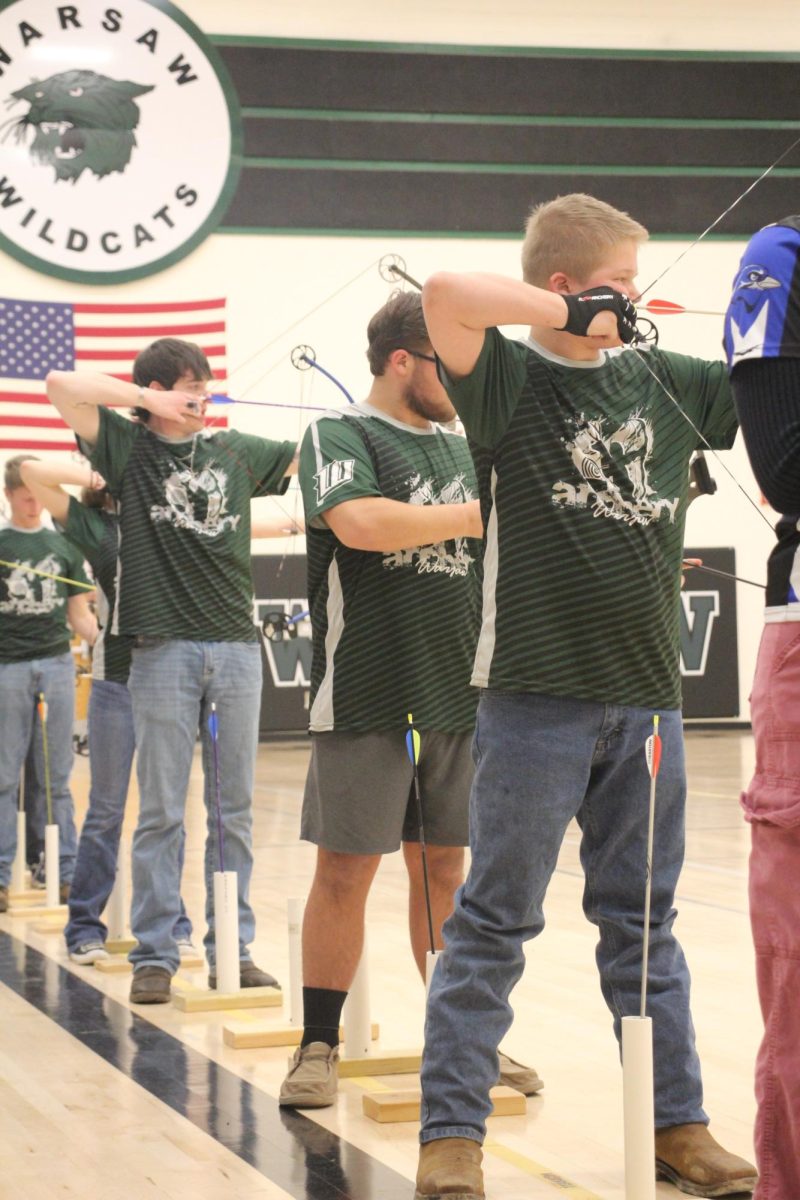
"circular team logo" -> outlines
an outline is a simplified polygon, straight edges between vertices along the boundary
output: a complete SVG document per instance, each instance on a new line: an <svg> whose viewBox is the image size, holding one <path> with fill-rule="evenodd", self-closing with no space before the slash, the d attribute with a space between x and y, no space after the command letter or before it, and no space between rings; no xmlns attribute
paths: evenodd
<svg viewBox="0 0 800 1200"><path fill-rule="evenodd" d="M222 62L202 33L175 7L160 0L84 0L70 5L41 0L7 0L0 4L0 98L4 115L0 128L0 245L14 257L45 273L90 283L120 282L151 274L182 258L216 227L235 189L240 160L241 136L238 102Z"/></svg>

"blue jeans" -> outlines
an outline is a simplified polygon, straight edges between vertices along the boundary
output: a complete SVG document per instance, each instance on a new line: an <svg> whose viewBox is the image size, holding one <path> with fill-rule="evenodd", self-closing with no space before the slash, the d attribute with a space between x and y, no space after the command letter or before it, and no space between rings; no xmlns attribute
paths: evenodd
<svg viewBox="0 0 800 1200"><path fill-rule="evenodd" d="M132 704L127 685L110 680L93 680L88 709L88 730L91 779L88 807L81 831L69 903L69 919L65 932L67 947L72 952L87 943L106 940L107 928L100 918L114 886L120 838L129 786L135 743ZM173 932L175 939L191 939L192 927L181 899L179 917ZM179 857L179 870L182 870L185 838L184 832Z"/></svg>
<svg viewBox="0 0 800 1200"><path fill-rule="evenodd" d="M199 642L145 639L133 651L129 687L133 702L140 801L139 821L133 841L133 895L131 925L138 944L130 956L135 968L150 965L165 967L173 973L180 962L173 932L179 913L179 859L183 819L196 739L199 727L206 784L204 796L209 814L205 864L207 934L204 940L208 962L214 966L213 872L219 868L219 850L215 809L216 795L210 735L207 724L213 701L217 710L220 785L225 869L237 871L240 959L249 960L248 947L255 933L254 916L248 900L252 863L252 798L261 693L261 652L258 643Z"/></svg>
<svg viewBox="0 0 800 1200"><path fill-rule="evenodd" d="M71 652L59 656L0 664L0 833L0 886L8 886L16 850L16 806L21 772L31 743L36 757L36 774L39 779L45 780L45 765L41 722L36 708L40 691L44 694L47 705L46 722L52 816L59 829L59 870L61 883L71 883L75 864L76 842L73 802L69 787L73 758L72 744L74 711L75 669Z"/></svg>
<svg viewBox="0 0 800 1200"><path fill-rule="evenodd" d="M470 800L471 869L443 931L446 947L437 965L428 1000L422 1073L422 1142L451 1136L483 1141L491 1087L498 1081L497 1048L513 1021L508 996L524 970L523 943L539 934L544 926L543 901L568 823L576 817L582 831L581 859L585 875L584 913L600 932L596 956L603 996L612 1014L615 1033L619 1041L622 1015L639 1014L650 779L643 747L653 728L653 711L550 696L485 691L480 700L474 742L476 773ZM653 1022L656 1127L708 1120L702 1108L702 1083L689 1006L690 978L682 950L673 935L673 900L684 852L685 771L680 711L661 712L662 762L657 778L647 1011Z"/></svg>

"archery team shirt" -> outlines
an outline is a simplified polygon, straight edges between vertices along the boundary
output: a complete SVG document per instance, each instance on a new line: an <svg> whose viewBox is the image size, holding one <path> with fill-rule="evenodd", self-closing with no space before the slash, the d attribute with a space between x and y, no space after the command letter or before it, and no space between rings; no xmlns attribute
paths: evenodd
<svg viewBox="0 0 800 1200"><path fill-rule="evenodd" d="M609 351L592 363L562 359L529 340L513 342L490 328L473 372L458 382L444 381L467 432L478 475L485 531L483 617L472 683L510 692L530 692L652 708L680 707L679 638L680 566L688 488L688 463L699 439L663 388L672 394L713 447L728 448L734 441L736 422L724 365L660 351Z"/></svg>
<svg viewBox="0 0 800 1200"><path fill-rule="evenodd" d="M310 730L384 731L405 728L409 711L420 729L464 733L473 729L477 697L468 684L479 620L480 587L479 572L480 540L465 538L385 553L354 550L340 543L320 515L345 501L368 497L382 497L403 503L425 505L464 503L478 498L475 474L466 439L433 424L426 430L398 422L366 403L321 417L307 430L302 443L299 474L307 521L308 588L313 634Z"/></svg>
<svg viewBox="0 0 800 1200"><path fill-rule="evenodd" d="M756 463L772 461L791 452L786 439L795 438L800 398L796 393L796 370L773 359L800 359L800 217L793 216L762 228L750 239L739 265L725 319L725 348L734 381L734 390L748 449ZM768 559L765 622L800 621L800 512L782 515L775 528L777 542ZM736 372L738 365L755 360L763 360L758 368Z"/></svg>
<svg viewBox="0 0 800 1200"><path fill-rule="evenodd" d="M66 622L67 598L86 590L64 579L88 584L81 554L59 533L43 527L34 531L8 526L0 530L0 559L20 565L9 567L0 565L0 662L9 663L57 656L69 651L71 635ZM63 578L58 580L34 572L30 568Z"/></svg>
<svg viewBox="0 0 800 1200"><path fill-rule="evenodd" d="M128 679L133 638L114 635L109 628L110 616L114 606L119 540L119 523L116 514L103 510L91 509L81 503L74 497L70 497L66 523L63 527L64 536L79 549L90 566L97 585L97 613L99 632L92 650L92 678L98 680L104 680L126 684Z"/></svg>
<svg viewBox="0 0 800 1200"><path fill-rule="evenodd" d="M724 346L730 369L751 358L800 357L800 217L792 216L781 222L764 227L752 237L746 248L733 284L733 292L725 315L724 332Z"/></svg>
<svg viewBox="0 0 800 1200"><path fill-rule="evenodd" d="M284 475L295 454L295 442L275 442L230 430L200 433L181 441L170 441L106 408L99 408L100 428L91 458L119 503L120 534L118 586L112 622L114 634L203 641L257 641L252 609L250 497L284 493L289 481Z"/></svg>

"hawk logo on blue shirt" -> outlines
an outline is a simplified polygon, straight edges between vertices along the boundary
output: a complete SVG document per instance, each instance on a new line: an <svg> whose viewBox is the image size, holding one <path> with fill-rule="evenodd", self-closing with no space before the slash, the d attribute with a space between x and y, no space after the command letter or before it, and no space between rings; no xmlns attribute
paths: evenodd
<svg viewBox="0 0 800 1200"><path fill-rule="evenodd" d="M791 290L797 287L796 279L800 233L796 227L783 224L766 226L749 241L737 273L725 319L724 345L730 368L748 358L772 357L781 356L794 337L793 330L798 300Z"/></svg>
<svg viewBox="0 0 800 1200"><path fill-rule="evenodd" d="M771 275L766 267L760 264L748 263L741 269L736 281L732 298L729 305L726 323L730 336L729 357L732 365L745 357L762 355L766 339L771 310L769 293L774 289L782 289L782 282ZM785 298L784 294L783 304L778 306L785 310Z"/></svg>

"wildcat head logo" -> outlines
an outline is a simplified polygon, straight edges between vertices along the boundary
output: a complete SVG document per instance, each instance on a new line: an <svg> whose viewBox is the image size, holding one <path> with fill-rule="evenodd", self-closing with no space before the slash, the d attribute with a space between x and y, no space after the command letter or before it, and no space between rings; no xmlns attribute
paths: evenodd
<svg viewBox="0 0 800 1200"><path fill-rule="evenodd" d="M554 505L570 508L588 508L594 516L617 520L629 525L648 525L665 517L671 522L675 520L680 497L669 498L659 497L651 484L649 467L653 452L654 434L650 421L638 414L631 414L621 425L615 426L602 418L590 418L577 422L572 440L564 439L564 447L577 480L559 480L553 485L551 498Z"/></svg>
<svg viewBox="0 0 800 1200"><path fill-rule="evenodd" d="M118 0L112 8L102 4L64 5L46 0L0 0L0 100L11 114L0 126L0 247L37 270L82 282L108 284L146 276L174 263L201 242L216 227L234 193L240 166L241 122L237 99L220 56L206 38L173 4L154 0Z"/></svg>
<svg viewBox="0 0 800 1200"><path fill-rule="evenodd" d="M163 482L165 505L151 505L150 518L154 523L167 522L179 529L187 529L206 537L213 538L229 530L235 530L240 522L240 514L229 514L227 503L227 473L213 462L195 472L191 467L179 468L172 471Z"/></svg>
<svg viewBox="0 0 800 1200"><path fill-rule="evenodd" d="M140 113L135 99L153 90L153 86L115 80L90 70L70 70L30 84L11 93L13 100L28 102L29 108L15 126L16 141L23 142L32 128L35 132L30 151L32 159L53 167L56 179L76 181L84 170L90 170L98 178L126 169L136 142L133 130L139 125Z"/></svg>
<svg viewBox="0 0 800 1200"><path fill-rule="evenodd" d="M57 582L47 575L61 574L63 566L53 554L49 554L35 565L27 561L19 563L4 580L6 591L6 599L0 602L0 613L19 615L40 615L47 614L64 605L64 597L59 597Z"/></svg>

